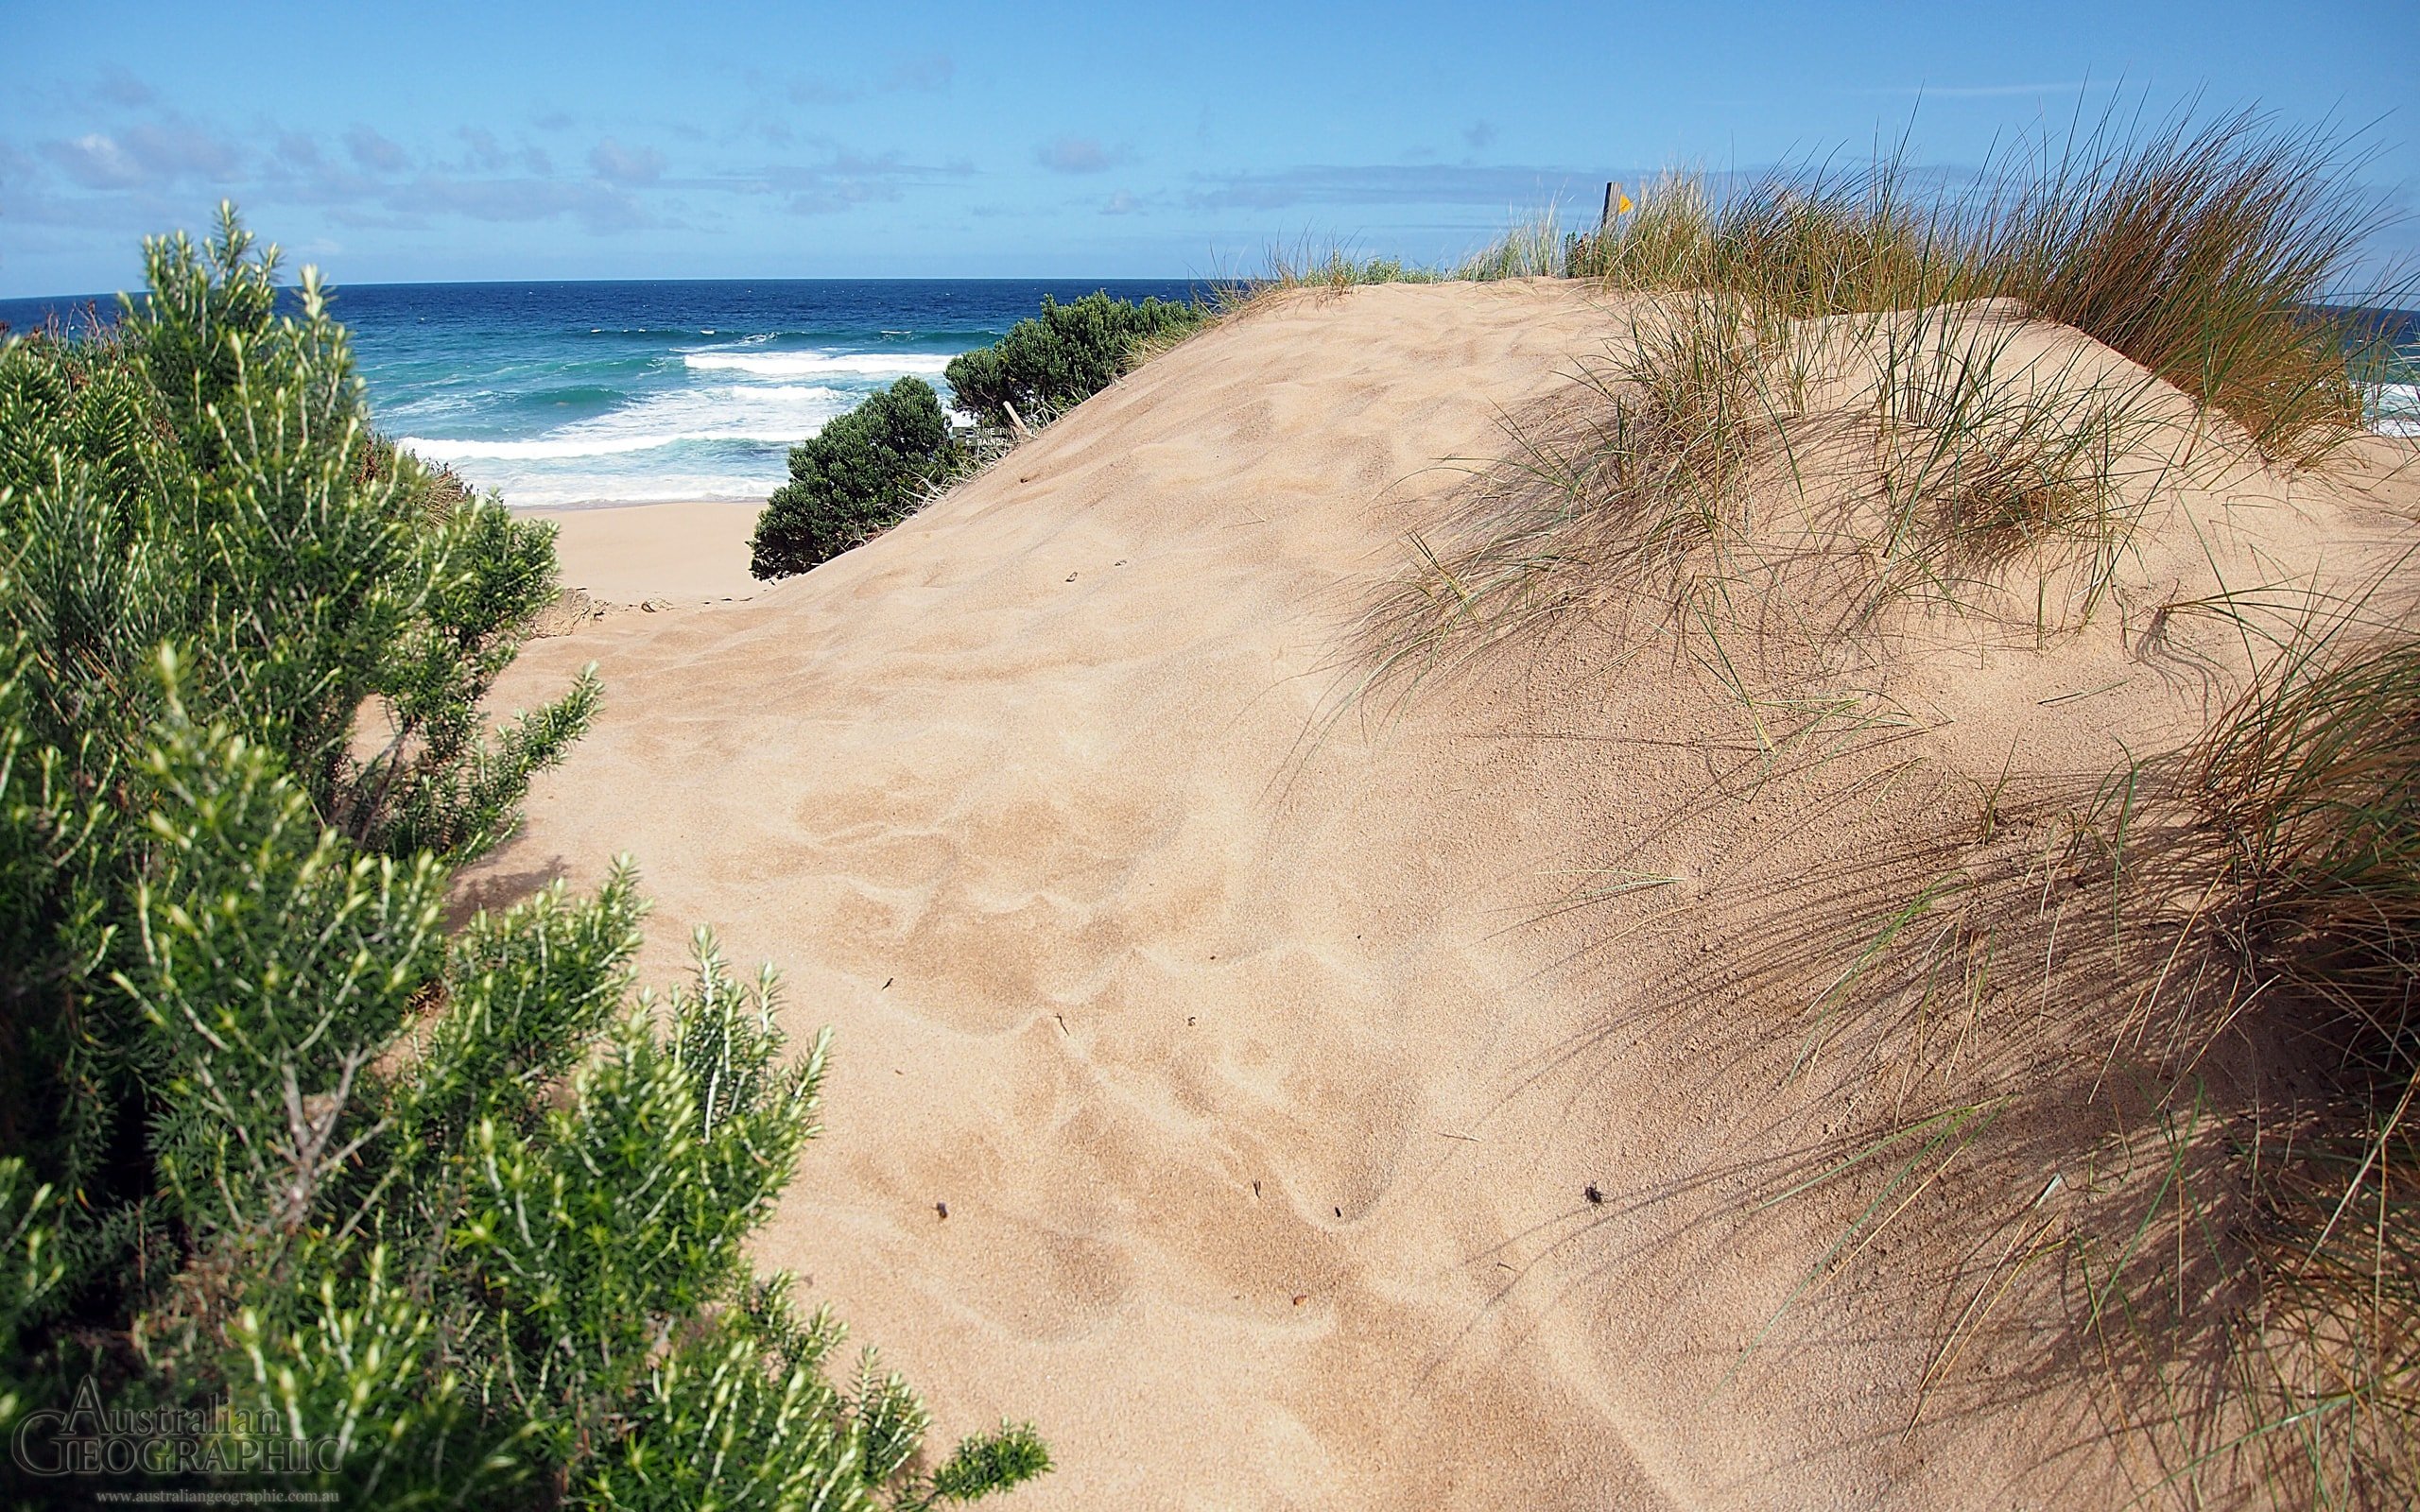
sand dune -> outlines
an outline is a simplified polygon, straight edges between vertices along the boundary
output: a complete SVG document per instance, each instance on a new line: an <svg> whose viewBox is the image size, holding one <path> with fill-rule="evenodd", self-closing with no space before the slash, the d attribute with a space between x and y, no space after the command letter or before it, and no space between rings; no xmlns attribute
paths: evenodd
<svg viewBox="0 0 2420 1512"><path fill-rule="evenodd" d="M837 1026L825 1129L759 1246L926 1392L944 1438L1012 1415L1039 1424L1060 1465L1024 1506L1989 1506L2102 1503L2164 1474L2063 1362L2057 1278L2027 1279L1992 1315L1992 1345L1934 1369L1970 1258L2064 1211L2047 1177L2093 1128L2010 1127L1910 1192L1886 1236L1841 1255L1840 1238L1884 1188L1861 1171L1768 1206L1863 1143L1945 1105L2060 1064L2055 1032L1995 1022L1945 1071L1884 1026L1845 1021L1808 1056L1810 1014L1876 917L1933 877L2047 843L2024 823L1979 834L1976 796L2003 774L2012 813L2189 734L2235 652L2217 627L2157 612L2225 572L2350 572L2408 533L2409 496L2207 467L2152 519L2118 606L2078 635L1910 620L1804 674L1850 713L1788 745L1683 644L1608 613L1411 692L1339 704L1357 676L1353 626L1505 443L1501 419L1547 397L1629 317L1567 284L1375 287L1275 302L1159 358L936 506L858 551L730 606L616 617L532 647L504 692L530 696L593 657L608 688L602 723L533 797L527 832L467 884L491 900L559 874L586 885L627 850L654 897L648 974L676 975L687 931L712 924L735 960L783 968L792 1031ZM634 514L586 566L580 530L565 528L568 575L603 597L672 596ZM2073 994L2116 990L2112 978L2060 978L2040 995Z"/></svg>

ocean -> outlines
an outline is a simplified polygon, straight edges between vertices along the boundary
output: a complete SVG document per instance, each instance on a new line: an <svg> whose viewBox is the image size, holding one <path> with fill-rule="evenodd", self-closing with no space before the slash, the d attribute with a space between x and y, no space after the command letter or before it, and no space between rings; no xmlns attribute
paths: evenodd
<svg viewBox="0 0 2420 1512"><path fill-rule="evenodd" d="M952 355L994 342L1049 295L1064 302L1099 288L1124 298L1186 298L1205 291L1179 281L671 281L358 285L336 288L333 313L349 327L377 427L425 459L449 464L471 484L521 507L602 505L667 500L761 501L786 477L786 451L868 395L907 374L924 378L950 398L941 373ZM72 301L0 301L0 319L26 330Z"/></svg>
<svg viewBox="0 0 2420 1512"><path fill-rule="evenodd" d="M2357 371L2373 428L2382 433L2420 438L2420 311L2392 310L2380 312L2378 329L2386 352L2370 364L2367 371Z"/></svg>
<svg viewBox="0 0 2420 1512"><path fill-rule="evenodd" d="M351 328L376 425L426 459L450 464L472 485L523 507L604 505L667 500L760 501L786 478L786 449L903 374L924 377L949 397L941 374L951 355L993 342L1049 295L1064 301L1100 288L1122 298L1185 298L1204 291L1182 282L987 281L753 281L405 284L337 287L335 313ZM2363 374L2374 424L2380 430L2420 436L2420 314L2389 312L2385 324L2403 357L2390 368ZM27 329L76 301L0 301L0 319Z"/></svg>

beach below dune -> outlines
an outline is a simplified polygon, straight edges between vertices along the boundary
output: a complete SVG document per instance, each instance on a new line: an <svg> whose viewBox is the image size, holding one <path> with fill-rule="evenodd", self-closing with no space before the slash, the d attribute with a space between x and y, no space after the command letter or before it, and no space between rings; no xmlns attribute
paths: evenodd
<svg viewBox="0 0 2420 1512"><path fill-rule="evenodd" d="M746 600L767 586L749 576L750 543L761 503L667 502L518 509L517 516L554 524L561 583L566 592L579 591L599 605L697 604Z"/></svg>

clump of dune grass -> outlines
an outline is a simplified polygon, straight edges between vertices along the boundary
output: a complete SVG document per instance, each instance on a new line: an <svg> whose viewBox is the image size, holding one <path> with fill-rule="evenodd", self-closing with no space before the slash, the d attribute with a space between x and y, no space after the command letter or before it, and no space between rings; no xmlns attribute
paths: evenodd
<svg viewBox="0 0 2420 1512"><path fill-rule="evenodd" d="M2411 1506L2420 1500L2420 1141L2409 1127L2409 1091L2365 1126L2357 1121L2303 1138L2263 1172L2257 1187L2261 1219L2251 1230L2262 1285L2260 1316L2235 1362L2247 1422L2234 1440L2261 1448L2273 1486L2312 1505Z"/></svg>
<svg viewBox="0 0 2420 1512"><path fill-rule="evenodd" d="M1564 262L1570 277L1598 280L1617 290L1722 286L1790 318L1879 311L1965 296L1959 249L1952 232L1955 207L1923 199L1910 188L1907 169L1893 158L1853 169L1784 167L1729 185L1720 196L1703 174L1668 173L1643 190L1633 208L1592 232L1568 238Z"/></svg>
<svg viewBox="0 0 2420 1512"><path fill-rule="evenodd" d="M1232 312L1267 294L1303 288L1337 292L1360 285L1408 283L1488 282L1511 279L1564 277L1567 273L1566 248L1574 239L1563 229L1560 207L1551 203L1536 214L1514 216L1507 231L1458 261L1430 265L1390 256L1369 254L1346 244L1304 241L1270 248L1258 274L1222 280L1218 284L1219 307Z"/></svg>
<svg viewBox="0 0 2420 1512"><path fill-rule="evenodd" d="M2193 778L2199 799L2226 844L2234 869L2238 934L2246 949L2342 1016L2348 1048L2371 1077L2408 1082L2420 1049L2414 997L2420 990L2420 634L2397 633L2348 645L2340 632L2290 649L2197 747Z"/></svg>
<svg viewBox="0 0 2420 1512"><path fill-rule="evenodd" d="M1557 411L1512 426L1514 449L1456 526L1461 541L1422 539L1412 599L1443 611L1415 630L1401 595L1387 605L1391 661L1453 625L1587 599L1604 585L1546 580L1651 561L1670 566L1686 531L1746 505L1737 490L1776 454L1802 494L1810 429L1870 435L1880 519L1836 512L1833 535L1875 563L1865 611L1911 593L1954 603L2006 587L2013 563L2031 564L2038 630L2087 620L2103 599L2140 516L2180 454L2159 443L2178 406L2159 402L2164 381L2200 411L2225 414L2256 454L2276 464L2316 464L2362 426L2362 398L2346 367L2356 317L2317 303L2347 276L2378 215L2349 177L2359 161L2320 134L2278 133L2256 114L2196 123L2180 118L2141 133L2106 117L2100 126L2003 153L1970 194L1940 192L1893 154L1862 166L1772 173L1716 196L1702 176L1669 175L1594 232L1561 237L1549 214L1462 265L1466 276L1508 276L1552 267L1650 301L1614 361L1586 369ZM1803 415L1814 360L1797 327L1830 321L1852 334L1845 356L1878 369L1869 416ZM2024 318L2072 325L2135 363L2134 369L2068 358L2057 371L2009 355ZM1754 329L1754 363L1733 339Z"/></svg>
<svg viewBox="0 0 2420 1512"><path fill-rule="evenodd" d="M2165 470L2153 442L2161 424L2147 378L2107 372L2072 348L2056 356L2026 355L2017 346L2025 326L1986 306L1926 307L1870 326L1857 343L1875 372L1872 423L1883 515L1869 545L1880 566L1879 596L1922 590L1950 603L2019 558L2034 558L2042 584L2060 567L2073 570L2060 621L2087 619L2108 590L2137 519Z"/></svg>
<svg viewBox="0 0 2420 1512"><path fill-rule="evenodd" d="M1459 281L1482 282L1520 278L1564 276L1567 268L1565 254L1566 234L1562 228L1559 206L1551 204L1532 216L1517 217L1504 233L1456 265L1451 276Z"/></svg>
<svg viewBox="0 0 2420 1512"><path fill-rule="evenodd" d="M1233 319L1265 307L1272 301L1299 291L1310 291L1322 297L1340 295L1354 287L1370 284L1440 282L1449 276L1438 269L1397 257L1370 254L1341 242L1317 242L1305 237L1290 245L1270 245L1256 273L1219 276L1211 281L1209 306L1215 319Z"/></svg>
<svg viewBox="0 0 2420 1512"><path fill-rule="evenodd" d="M2219 855L2220 901L2212 915L2242 966L2249 994L2269 994L2318 1052L2327 1090L2317 1107L2254 1156L2258 1217L2249 1232L2262 1286L2262 1314L2241 1357L2242 1391L2255 1413L2244 1436L2281 1436L2284 1465L2308 1484L2308 1501L2390 1503L2420 1494L2420 1132L2411 1125L2415 1070L2420 1072L2420 635L2407 626L2377 629L2348 613L2293 639L2187 754L2185 786Z"/></svg>
<svg viewBox="0 0 2420 1512"><path fill-rule="evenodd" d="M2048 1182L1952 1280L1944 1334L1913 1411L1992 1336L1991 1320L2030 1271L2066 1297L2070 1357L2105 1380L2113 1418L2143 1451L2135 1504L2399 1507L2420 1504L2420 1131L2413 1123L2420 1015L2420 632L2372 615L2375 596L2307 603L2289 630L2256 625L2245 604L2216 605L2270 649L2248 689L2177 756L2127 763L2076 809L2067 795L2019 812L2042 843L1993 851L2007 778L1981 799L1978 831L1953 866L1895 897L1838 945L1845 961L1809 1005L1801 1066L1860 1018L1891 1046L1877 1066L1945 1066L1990 1022L2003 1054L2044 1047L2036 1074L1997 1074L1986 1097L1896 1124L1816 1180L1891 1161L1893 1188L1914 1181L1950 1135L1980 1141L1995 1120L2039 1126L2088 1104L2106 1136L2041 1152ZM1844 1231L1834 1254L1863 1246L1900 1211L1890 1188Z"/></svg>
<svg viewBox="0 0 2420 1512"><path fill-rule="evenodd" d="M2357 354L2353 367L2363 407L2363 422L2368 428L2387 434L2420 435L2420 409L2413 406L2420 395L2420 343L2397 346L2381 324Z"/></svg>
<svg viewBox="0 0 2420 1512"><path fill-rule="evenodd" d="M1391 256L1357 256L1339 248L1313 261L1292 262L1278 254L1272 254L1265 280L1280 286L1320 286L1340 289L1361 284L1438 282L1441 276L1435 270Z"/></svg>
<svg viewBox="0 0 2420 1512"><path fill-rule="evenodd" d="M1715 207L1703 174L1672 171L1641 189L1633 208L1592 232L1574 232L1566 239L1563 271L1570 278L1599 280L1620 290L1705 286L1711 284L1708 252L1714 241Z"/></svg>
<svg viewBox="0 0 2420 1512"><path fill-rule="evenodd" d="M1414 570L1374 612L1368 627L1390 668L1460 646L1470 649L1619 593L1647 591L1676 610L1709 583L1733 607L1814 570L1825 575L1819 595L1843 625L1869 624L1891 604L1910 600L1960 611L2023 599L2038 634L2085 623L2107 596L2142 513L2164 487L2177 441L2161 445L2176 407L2153 404L2153 380L2081 344L2045 339L2008 306L1974 302L1843 319L1792 321L1752 293L1716 286L1649 295L1603 358L1579 363L1566 388L1545 405L1507 423L1508 455L1480 469L1465 506L1439 530L1414 538Z"/></svg>
<svg viewBox="0 0 2420 1512"><path fill-rule="evenodd" d="M2199 608L2233 619L2261 654L2248 687L2174 758L2129 763L2076 816L2066 863L2101 875L2072 905L2096 922L2024 951L2042 976L2099 980L2081 958L2112 950L2109 989L2076 1004L2114 1010L2084 1022L2107 1036L2109 1062L2144 1051L2135 1069L2153 1087L2152 1107L2119 1122L2162 1126L2157 1177L2113 1230L2081 1226L2050 1249L2080 1267L2083 1330L2110 1371L2122 1415L2164 1445L2145 1503L2406 1507L2420 1500L2420 1130L2413 1122L2420 1026L2420 638L2404 610L2377 611L2408 559L2352 599L2308 598L2296 610L2266 591L2208 600ZM2259 1074L2238 1079L2223 1122L2201 1070L2238 1025ZM1994 908L1994 927L2026 926L2024 909ZM2105 1069L2091 1094L2116 1107Z"/></svg>
<svg viewBox="0 0 2420 1512"><path fill-rule="evenodd" d="M2018 142L1986 165L1971 192L1919 192L1920 178L1895 154L1855 168L1777 169L1717 197L1702 176L1672 176L1646 190L1633 212L1567 243L1566 270L1623 289L1720 285L1737 290L1792 317L1868 312L1965 300L2015 298L2039 316L2081 329L2238 423L2265 458L2301 466L2321 460L2361 424L2360 394L2346 374L2346 352L2364 335L2363 316L2325 304L2350 279L2385 210L2355 182L2362 158L2322 131L2284 131L2249 111L2204 122L2179 117L2143 131L2114 114L2062 138Z"/></svg>
<svg viewBox="0 0 2420 1512"><path fill-rule="evenodd" d="M1972 214L1963 240L1977 275L2029 302L2041 316L2081 328L2242 426L2263 455L2298 464L2316 460L2360 421L2360 401L2345 368L2360 317L2323 306L2344 281L2379 219L2378 208L2352 181L2360 160L2323 132L2277 132L2258 114L2242 112L2196 127L2176 121L2131 141L2107 119L2054 157L2043 154Z"/></svg>
<svg viewBox="0 0 2420 1512"><path fill-rule="evenodd" d="M1593 602L1614 587L1674 587L1691 554L1744 537L1748 524L1735 516L1750 498L1745 483L1777 423L1767 376L1786 332L1734 294L1708 289L1677 295L1638 315L1627 341L1574 369L1569 387L1547 407L1506 421L1510 452L1505 459L1478 469L1471 496L1437 540L1413 536L1416 567L1374 610L1369 627L1384 667L1414 666L1459 643L1477 647Z"/></svg>

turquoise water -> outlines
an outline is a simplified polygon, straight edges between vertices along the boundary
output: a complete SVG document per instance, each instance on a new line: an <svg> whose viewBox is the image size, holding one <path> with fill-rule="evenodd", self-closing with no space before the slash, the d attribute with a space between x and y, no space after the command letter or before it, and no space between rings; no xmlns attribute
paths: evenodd
<svg viewBox="0 0 2420 1512"><path fill-rule="evenodd" d="M920 376L949 396L941 372L954 354L995 341L1015 320L1033 315L1046 292L1065 301L1103 286L1123 297L1184 297L1184 284L1115 283L768 281L368 286L340 291L336 312L351 327L379 427L425 459L448 463L475 487L498 489L515 506L571 505L672 499L761 500L786 477L786 450L875 390L905 375Z"/></svg>
<svg viewBox="0 0 2420 1512"><path fill-rule="evenodd" d="M760 501L786 477L786 451L873 392L908 374L925 378L949 398L941 371L955 353L992 343L1049 295L1065 301L1100 288L1125 298L1184 298L1199 291L1183 283L982 281L563 282L338 286L333 310L351 330L376 426L428 460L450 464L471 484L524 507L699 499ZM0 319L26 330L57 314L73 323L82 301L0 301Z"/></svg>

